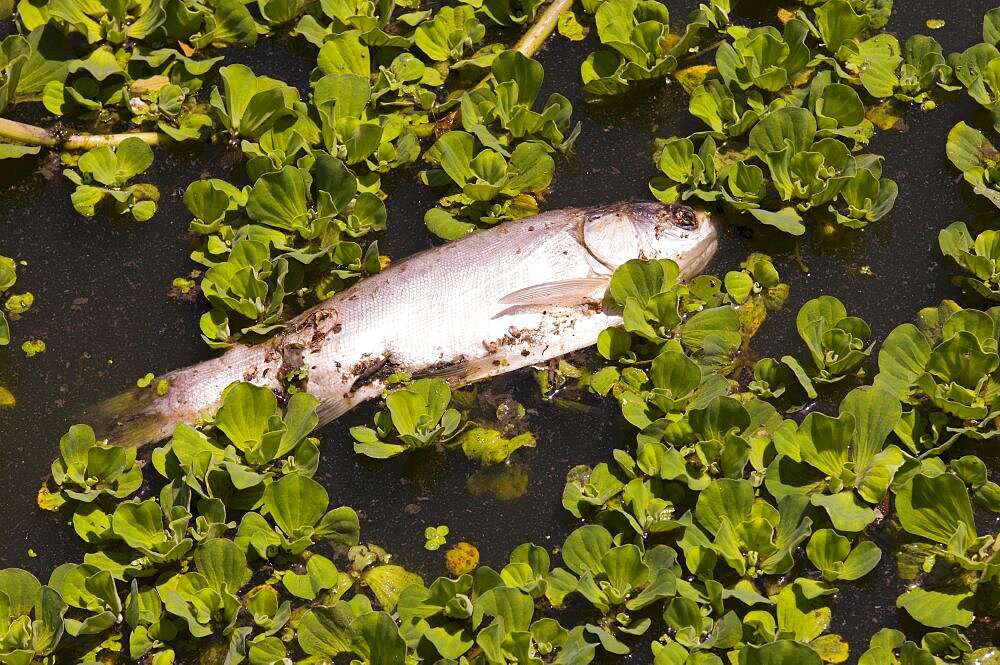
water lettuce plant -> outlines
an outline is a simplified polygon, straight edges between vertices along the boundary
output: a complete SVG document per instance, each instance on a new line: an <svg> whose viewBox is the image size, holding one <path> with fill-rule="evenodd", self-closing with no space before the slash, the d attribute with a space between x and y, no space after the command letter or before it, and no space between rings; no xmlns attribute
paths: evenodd
<svg viewBox="0 0 1000 665"><path fill-rule="evenodd" d="M754 356L752 337L789 292L770 258L753 253L738 269L681 282L673 261L629 261L613 275L606 302L624 321L598 338L599 368L564 372L620 410L625 435L620 448L570 470L561 496L573 530L543 547L523 542L505 558L458 543L447 575L428 581L361 535L361 517L322 482L315 398L290 386L284 398L244 382L228 387L216 412L177 430L145 460L77 424L67 432L38 503L68 519L81 542L83 561L56 566L44 584L25 570L0 570L0 661L98 661L120 651L149 662L357 662L582 663L639 653L662 663L836 663L859 653L832 631L836 598L845 586L896 567L907 584L895 600L907 632L885 629L873 635L859 663L978 662L992 656L981 634L961 630L997 617L997 543L984 516L1000 513L1000 489L985 462L1000 412L1000 313L946 302L895 328L882 342L832 294L806 302L794 322L812 363ZM51 113L83 124L98 117L118 134L60 136L0 122L2 158L21 158L46 149L86 150L70 176L84 211L151 216L154 195L129 181L150 166L149 142L218 141L240 162L232 180L200 179L184 191L207 310L200 322L204 339L215 348L272 334L299 308L380 269L386 260L368 234L384 229L390 184L424 155L423 179L440 199L424 220L440 237L451 238L534 212L577 133L567 95L541 97L542 64L500 44L544 11L538 0L469 0L426 8L413 1L215 0L194 4L139 1L127 5L19 2L16 33L0 43L0 115L39 99ZM984 43L947 57L932 38L884 33L892 3L881 0L805 0L781 11L781 25L741 26L730 2L716 0L695 10L683 33L671 33L665 5L652 1L586 0L602 48L583 63L585 92L594 96L636 91L636 83L674 78L690 90L689 110L703 127L660 143L651 190L664 201L695 200L801 235L810 216L855 229L888 215L897 193L881 158L864 152L888 99L930 107L957 80L993 115L1000 13L984 17ZM501 464L533 438L497 423L472 424L463 412L467 400L443 381L400 376L369 427L351 428L356 452L381 459L426 448L455 447L486 464ZM238 64L217 68L219 46L249 44L270 30L302 37L317 64L302 90ZM993 236L954 225L942 232L941 249L961 266L968 291L992 300L996 285ZM986 134L963 122L950 135L947 153L977 191L996 199L996 152ZM14 284L14 261L0 259L0 292ZM683 55L713 58L681 70ZM0 344L10 338L0 318Z"/></svg>
<svg viewBox="0 0 1000 665"><path fill-rule="evenodd" d="M957 280L965 290L989 301L1000 300L1000 285L998 271L1000 267L1000 245L997 231L988 229L973 238L964 222L954 222L939 233L939 246L943 254L953 260L965 272Z"/></svg>
<svg viewBox="0 0 1000 665"><path fill-rule="evenodd" d="M107 146L97 147L80 156L77 166L79 172L69 169L65 170L64 175L77 186L71 197L74 208L83 216L92 217L96 214L98 207L105 204L109 205L111 213L117 216L129 214L137 221L147 221L155 214L159 191L154 185L146 183L127 185L127 181L147 170L153 163L153 152L147 144L138 138L128 138L113 149Z"/></svg>

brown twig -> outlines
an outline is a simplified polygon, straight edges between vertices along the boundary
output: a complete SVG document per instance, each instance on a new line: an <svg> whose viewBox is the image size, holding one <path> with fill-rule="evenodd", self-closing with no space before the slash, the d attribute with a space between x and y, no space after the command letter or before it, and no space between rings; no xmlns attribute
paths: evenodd
<svg viewBox="0 0 1000 665"><path fill-rule="evenodd" d="M69 132L65 133L57 132L33 125L0 117L0 139L31 146L38 146L66 150L85 150L104 145L115 147L127 138L138 138L150 145L158 145L164 136L157 132L131 132L112 134L93 134Z"/></svg>

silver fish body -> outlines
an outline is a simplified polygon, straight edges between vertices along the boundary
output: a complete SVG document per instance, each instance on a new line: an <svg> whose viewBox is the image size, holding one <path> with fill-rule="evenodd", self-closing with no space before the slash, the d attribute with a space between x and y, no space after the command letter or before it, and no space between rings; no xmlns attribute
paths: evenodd
<svg viewBox="0 0 1000 665"><path fill-rule="evenodd" d="M234 381L247 381L281 392L286 374L305 367L305 389L319 399L321 425L362 402L384 392L382 378L395 371L440 376L455 387L540 362L595 344L600 331L622 323L617 313L602 310L601 302L614 269L632 258L669 258L679 263L682 278L693 276L704 268L717 248L717 229L708 216L681 205L635 202L595 208L557 210L516 221L417 254L364 280L294 318L281 333L260 346L237 345L217 358L164 375L170 390L160 397L147 390L138 399L112 398L101 409L116 425L108 433L114 442L136 446L166 437L178 422L191 422L217 407L222 391Z"/></svg>

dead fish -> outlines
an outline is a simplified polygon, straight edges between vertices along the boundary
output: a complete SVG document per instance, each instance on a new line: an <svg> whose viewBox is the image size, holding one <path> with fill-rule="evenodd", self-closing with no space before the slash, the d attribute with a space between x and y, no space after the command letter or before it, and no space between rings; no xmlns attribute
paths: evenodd
<svg viewBox="0 0 1000 665"><path fill-rule="evenodd" d="M370 277L297 316L277 335L261 345L237 345L216 358L162 376L170 388L162 396L149 389L127 393L106 401L97 408L98 422L114 423L103 432L119 445L139 446L167 437L178 422L192 423L217 408L223 390L233 382L246 381L283 394L283 380L292 372L306 377L300 387L318 398L320 423L328 423L361 402L384 394L386 377L395 372L441 377L456 387L531 365L595 344L602 329L621 324L620 314L603 308L602 301L614 270L630 259L670 258L678 263L683 279L701 272L717 250L718 229L708 215L679 204L630 202L594 208L556 210L502 225L417 254Z"/></svg>

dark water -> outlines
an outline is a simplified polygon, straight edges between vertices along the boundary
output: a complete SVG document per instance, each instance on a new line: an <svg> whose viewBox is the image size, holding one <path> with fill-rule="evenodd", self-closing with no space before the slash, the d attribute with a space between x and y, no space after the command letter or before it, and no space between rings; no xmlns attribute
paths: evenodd
<svg viewBox="0 0 1000 665"><path fill-rule="evenodd" d="M34 292L37 304L12 326L14 343L0 350L0 383L16 393L18 407L0 412L0 566L24 566L44 580L55 565L81 556L74 532L61 518L35 508L35 493L58 449L58 438L85 407L129 387L146 372L160 373L210 357L196 328L201 305L169 298L170 281L191 271L188 213L179 199L186 183L205 176L233 179L232 161L223 149L209 148L197 154L170 157L161 150L148 176L161 190L160 210L150 223L125 227L79 217L70 205L71 184L62 176L46 177L47 162L34 159L0 162L0 252L24 261L15 290ZM370 422L372 408L361 408L322 430L324 464L318 478L329 489L332 502L351 505L362 514L363 538L397 554L397 561L430 577L444 573L442 556L422 549L425 526L448 524L450 544L464 539L478 545L486 564L500 565L514 545L527 540L552 547L573 527L559 502L566 471L575 464L610 460L610 450L623 444L623 431L616 405L592 401L591 412L568 411L540 399L531 375L523 371L479 386L478 391L498 398L510 393L526 404L539 447L518 457L507 481L528 482L525 496L511 501L469 494L468 482L480 470L457 455L371 464L353 455L348 427ZM996 216L996 210L974 198L945 159L946 132L959 120L973 115L974 105L962 93L930 113L910 115L904 131L882 132L870 149L887 156L885 173L896 180L901 192L891 215L861 232L809 233L799 249L808 273L794 260L795 242L776 234L730 228L709 271L720 274L737 266L751 249L772 253L792 291L786 309L768 318L752 346L760 356L805 351L794 329L794 316L802 302L826 292L842 299L851 314L866 318L880 340L896 325L913 319L918 309L959 294L947 281L952 271L937 251L937 230L956 220L983 222ZM580 44L554 40L537 57L546 68L545 93L558 91L570 98L583 129L572 156L558 166L556 181L543 206L550 209L648 197L646 182L656 173L651 158L654 138L689 133L694 127L682 91L671 87L612 106L588 105L579 94L579 64L594 47L593 37ZM885 534L874 534L887 549L882 566L861 585L843 585L830 629L846 636L855 659L877 628L901 625L894 602L901 589ZM981 15L993 2L906 2L897 2L889 29L902 38L925 30L927 18L945 18L946 28L931 32L950 53L980 40ZM398 259L433 244L421 220L435 198L415 181L415 170L387 180L389 228L379 240L382 251ZM293 42L266 39L255 51L227 51L226 57L304 88L312 65L309 52ZM49 350L28 360L18 347L26 338L44 338ZM697 3L668 2L676 22ZM992 636L983 631L976 640L991 643ZM871 266L874 276L862 275L860 267Z"/></svg>

